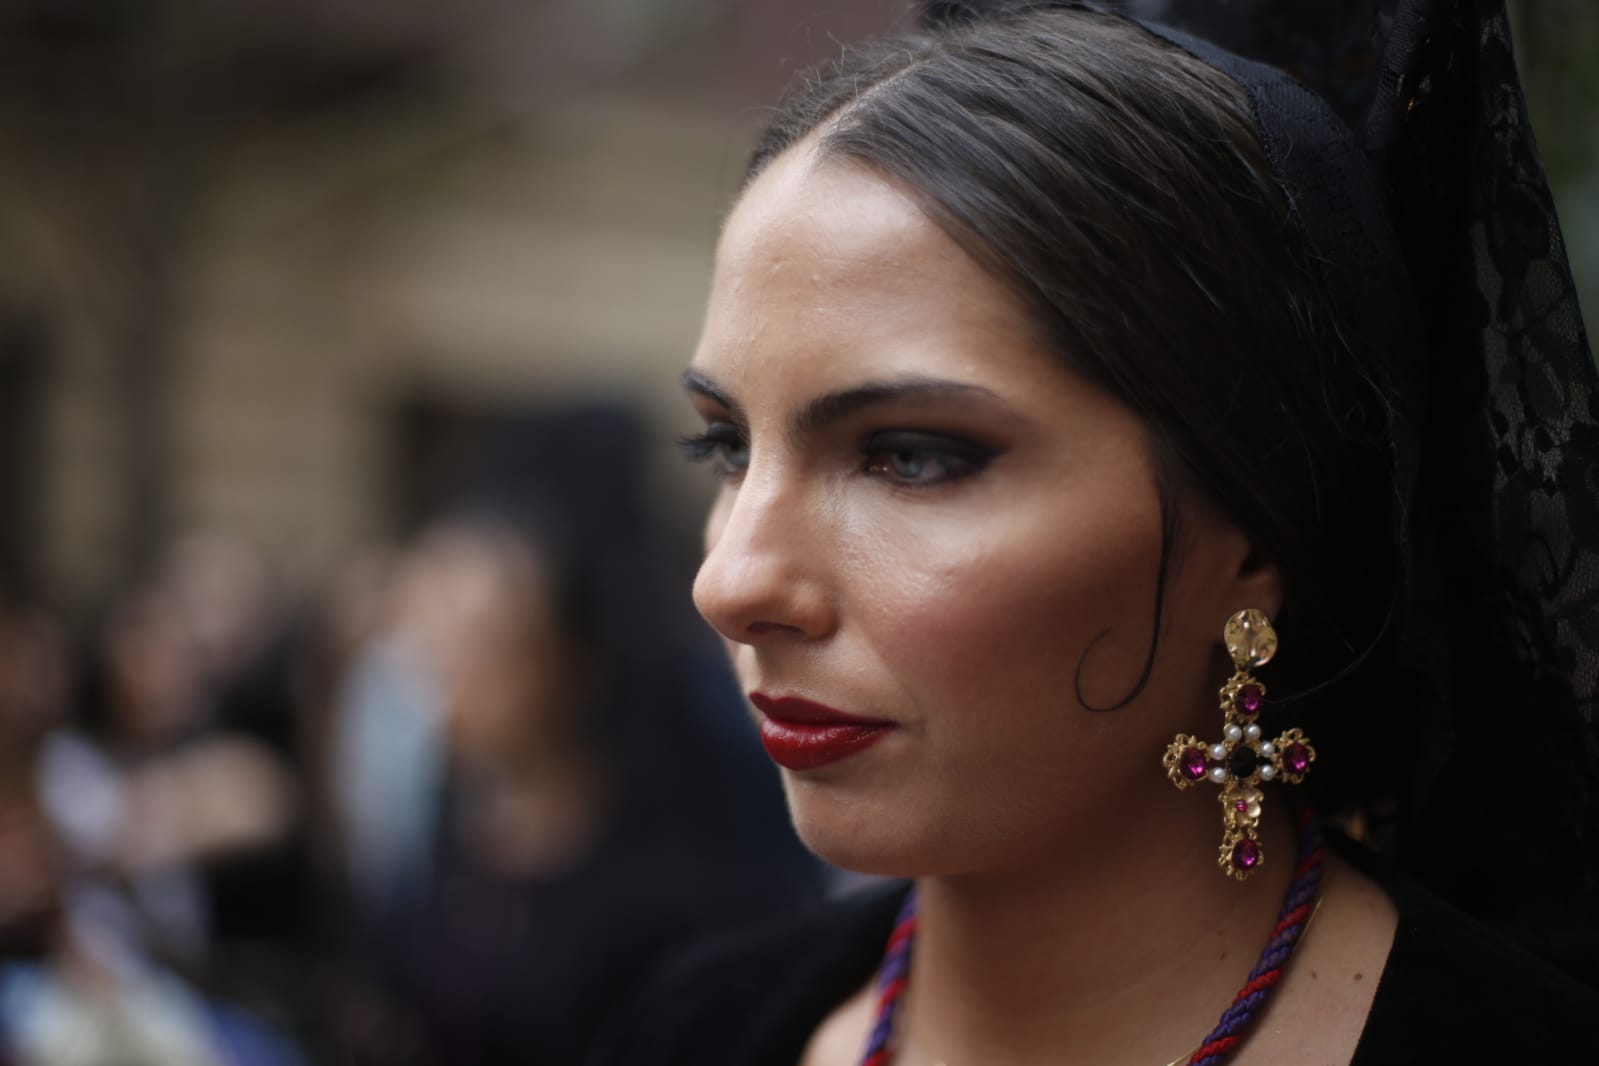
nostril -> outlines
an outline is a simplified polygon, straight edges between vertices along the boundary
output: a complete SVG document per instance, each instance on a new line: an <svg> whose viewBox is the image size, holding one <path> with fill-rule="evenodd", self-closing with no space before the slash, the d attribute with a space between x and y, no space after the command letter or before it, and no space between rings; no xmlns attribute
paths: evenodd
<svg viewBox="0 0 1599 1066"><path fill-rule="evenodd" d="M813 636L827 628L825 599L812 583L769 557L745 556L741 565L713 571L703 568L695 589L695 603L702 616L725 638L740 643L752 643L775 639Z"/></svg>
<svg viewBox="0 0 1599 1066"><path fill-rule="evenodd" d="M801 633L800 627L769 621L755 621L746 626L746 631L752 638L782 632Z"/></svg>

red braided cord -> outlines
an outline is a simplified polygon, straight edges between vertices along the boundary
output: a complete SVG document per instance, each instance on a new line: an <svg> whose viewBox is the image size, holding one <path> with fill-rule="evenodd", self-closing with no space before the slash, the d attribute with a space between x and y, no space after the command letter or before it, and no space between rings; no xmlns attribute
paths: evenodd
<svg viewBox="0 0 1599 1066"><path fill-rule="evenodd" d="M1305 920L1313 910L1313 903L1307 902L1294 909L1283 917L1274 928L1272 938L1277 937L1287 929Z"/></svg>
<svg viewBox="0 0 1599 1066"><path fill-rule="evenodd" d="M1280 967L1269 971L1249 982L1235 995L1235 1002L1242 1000L1258 991L1273 986L1282 978L1283 971Z"/></svg>
<svg viewBox="0 0 1599 1066"><path fill-rule="evenodd" d="M902 978L892 981L883 987L878 998L878 1004L880 1008L885 1005L898 999L908 982Z"/></svg>
<svg viewBox="0 0 1599 1066"><path fill-rule="evenodd" d="M1191 1063L1200 1061L1209 1056L1224 1054L1234 1049L1240 1042L1240 1038L1236 1036L1228 1036L1208 1044L1196 1051L1189 1061Z"/></svg>

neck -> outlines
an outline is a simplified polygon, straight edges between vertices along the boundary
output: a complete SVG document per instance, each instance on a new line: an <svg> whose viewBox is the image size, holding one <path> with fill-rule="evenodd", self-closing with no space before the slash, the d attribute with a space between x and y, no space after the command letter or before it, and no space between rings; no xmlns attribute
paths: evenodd
<svg viewBox="0 0 1599 1066"><path fill-rule="evenodd" d="M953 1066L1021 1066L1028 1063L1162 1064L1187 1055L1214 1025L1264 948L1294 871L1295 837L1281 795L1270 795L1260 834L1269 860L1244 884L1225 876L1215 863L1221 824L1217 804L1165 794L1149 805L1147 818L1129 803L1120 822L1026 870L922 879L919 883L919 928L901 1030L902 1062L943 1061Z"/></svg>

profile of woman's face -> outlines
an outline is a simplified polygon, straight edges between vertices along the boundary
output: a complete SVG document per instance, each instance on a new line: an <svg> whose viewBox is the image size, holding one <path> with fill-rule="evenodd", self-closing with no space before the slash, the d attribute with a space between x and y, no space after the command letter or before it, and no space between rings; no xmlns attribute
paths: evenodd
<svg viewBox="0 0 1599 1066"><path fill-rule="evenodd" d="M1175 730L1214 726L1218 638L1226 616L1251 592L1245 540L1198 501L1184 500L1154 671L1137 697L1113 712L1140 679L1153 636L1163 520L1148 429L1127 407L1073 372L1040 341L1017 299L944 234L899 187L854 163L818 158L804 141L771 164L744 194L722 233L704 331L685 382L706 428L698 446L721 477L693 595L700 611L726 640L743 690L758 704L800 699L880 724L867 742L782 771L797 831L820 856L845 867L894 874L962 873L1028 862L1127 825L1106 812L1169 791L1159 759ZM1118 314L1157 314L1131 300Z"/></svg>

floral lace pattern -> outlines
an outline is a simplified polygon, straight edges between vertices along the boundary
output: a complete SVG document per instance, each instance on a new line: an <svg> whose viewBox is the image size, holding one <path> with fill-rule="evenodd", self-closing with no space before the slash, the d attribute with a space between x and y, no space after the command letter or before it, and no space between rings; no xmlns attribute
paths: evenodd
<svg viewBox="0 0 1599 1066"><path fill-rule="evenodd" d="M1420 307L1423 353L1407 353L1406 326L1386 307L1341 284L1362 273L1356 237L1372 210L1327 203L1326 189L1300 186L1275 154L1279 176L1311 206L1306 228L1329 268L1329 283L1359 332L1378 341L1392 401L1401 414L1394 465L1411 507L1394 534L1408 560L1409 594L1392 633L1393 712L1411 718L1411 796L1401 796L1400 858L1455 903L1519 932L1525 941L1590 980L1599 981L1599 910L1592 902L1599 887L1599 386L1553 204L1526 111L1502 0L1124 0L1107 5L1277 67L1317 93L1360 136L1395 234L1375 236L1376 246L1398 242ZM1245 77L1268 146L1305 142L1291 87ZM990 10L1005 3L929 0L926 9Z"/></svg>
<svg viewBox="0 0 1599 1066"><path fill-rule="evenodd" d="M1502 5L1457 0L1414 5L1409 53L1390 57L1400 90L1386 124L1374 114L1371 132L1394 139L1389 159L1396 207L1427 312L1433 370L1423 507L1450 520L1432 530L1449 637L1453 750L1419 806L1420 866L1434 881L1475 885L1477 910L1523 923L1552 921L1566 906L1574 916L1599 882L1599 745L1595 732L1595 701L1599 678L1599 388L1555 212L1527 116ZM1518 777L1514 800L1483 780L1484 754L1502 749L1514 735L1517 762L1534 770Z"/></svg>

